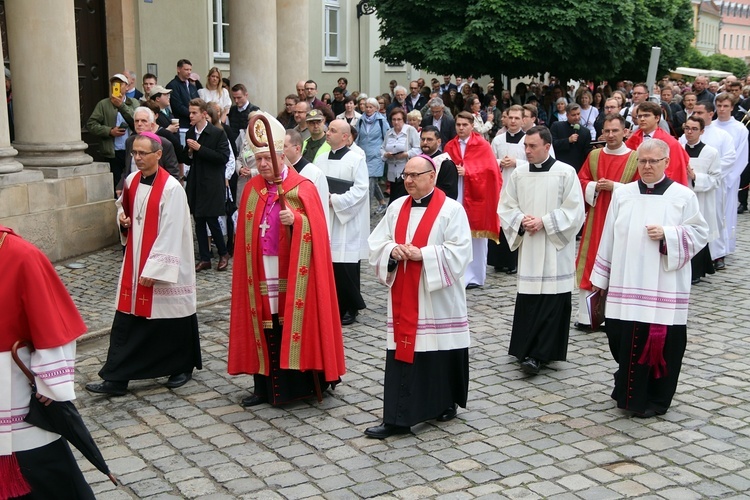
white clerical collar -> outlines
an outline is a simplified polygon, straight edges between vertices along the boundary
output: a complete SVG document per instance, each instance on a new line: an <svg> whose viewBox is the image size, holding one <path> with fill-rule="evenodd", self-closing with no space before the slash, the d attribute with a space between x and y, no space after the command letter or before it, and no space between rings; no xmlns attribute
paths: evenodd
<svg viewBox="0 0 750 500"><path fill-rule="evenodd" d="M511 136L515 136L519 133L523 132L522 128L520 128L515 132L513 132L509 130L507 130L507 133L511 135Z"/></svg>
<svg viewBox="0 0 750 500"><path fill-rule="evenodd" d="M666 176L664 173L662 176L657 182L653 183L648 183L644 182L644 183L649 189L653 189L656 185L663 181L666 177Z"/></svg>
<svg viewBox="0 0 750 500"><path fill-rule="evenodd" d="M348 146L344 145L337 149L331 149L330 153L334 154L335 155L337 153L342 149Z"/></svg>
<svg viewBox="0 0 750 500"><path fill-rule="evenodd" d="M693 148L702 142L700 140L699 138L695 143L691 144L688 142L686 143L688 147Z"/></svg>
<svg viewBox="0 0 750 500"><path fill-rule="evenodd" d="M426 195L417 200L418 199L413 199L413 203L420 204L421 204L423 199L427 198L433 194L434 190L434 187L433 190L432 190Z"/></svg>
<svg viewBox="0 0 750 500"><path fill-rule="evenodd" d="M610 149L608 145L604 148L604 152L609 155L618 156L624 155L630 153L631 149L627 147L623 142L620 147L616 149Z"/></svg>
<svg viewBox="0 0 750 500"><path fill-rule="evenodd" d="M545 160L541 163L538 164L534 163L533 164L537 169L541 169L544 165L550 159L550 155L548 155Z"/></svg>

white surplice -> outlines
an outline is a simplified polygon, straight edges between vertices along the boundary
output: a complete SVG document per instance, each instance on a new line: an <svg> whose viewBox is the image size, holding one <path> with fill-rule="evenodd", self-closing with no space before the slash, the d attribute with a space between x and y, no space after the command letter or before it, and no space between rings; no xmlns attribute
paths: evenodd
<svg viewBox="0 0 750 500"><path fill-rule="evenodd" d="M28 414L31 389L28 380L12 359L10 352L0 352L0 383L4 389L0 393L0 456L41 447L59 439L59 435L49 432L25 422L24 418ZM76 342L72 341L62 346L45 349L37 349L32 354L26 346L18 350L20 360L36 374L35 379L38 393L57 401L70 401L75 399L74 382L74 367L76 355Z"/></svg>
<svg viewBox="0 0 750 500"><path fill-rule="evenodd" d="M472 240L467 216L462 205L447 197L429 234L427 246L422 248L423 264L419 287L418 318L415 352L420 352L457 349L469 347L469 332L465 289L462 277L472 258L471 244ZM368 239L370 254L369 260L379 281L390 288L394 283L396 271L388 272L388 262L392 251L395 247L394 236L397 220L402 206L409 197L405 196L394 201ZM410 242L426 210L413 202L405 239ZM387 349L394 351L392 298L389 292L387 304L388 317L387 340ZM410 261L401 261L398 266L408 266Z"/></svg>
<svg viewBox="0 0 750 500"><path fill-rule="evenodd" d="M510 132L505 133L497 135L492 141L491 146L499 165L500 160L507 156L516 160L518 165L522 162L527 163L525 151L525 135L521 137L518 143L508 143L507 136ZM510 176L515 169L515 167L502 168L500 167L504 186L509 180ZM520 130L515 134L521 134Z"/></svg>
<svg viewBox="0 0 750 500"><path fill-rule="evenodd" d="M511 250L519 248L518 275L518 294L558 294L572 291L575 283L575 249L576 235L584 222L584 205L582 191L575 169L566 163L555 161L548 172L537 171L540 167L527 163L517 166L511 175L508 183L504 184L498 209L502 227ZM544 228L532 236L527 233L520 235L521 222L525 214L542 218Z"/></svg>
<svg viewBox="0 0 750 500"><path fill-rule="evenodd" d="M701 215L697 197L690 189L673 181L663 194L642 194L637 180L613 192L591 279L593 286L608 290L605 316L616 319L664 325L686 325L691 282L690 259L707 244L708 225ZM660 253L660 242L649 239L646 228L650 225L662 225L667 255Z"/></svg>
<svg viewBox="0 0 750 500"><path fill-rule="evenodd" d="M337 263L356 263L368 256L368 249L367 240L370 230L369 183L369 177L366 163L363 157L349 150L340 160L333 160L326 157L319 158L316 163L326 176L353 182L353 186L344 193L330 195L330 204L325 204L329 209L332 262Z"/></svg>
<svg viewBox="0 0 750 500"><path fill-rule="evenodd" d="M183 318L196 313L196 302L195 265L190 215L184 188L171 175L167 180L159 204L159 218L157 236L140 276L155 279L151 318ZM131 226L126 234L121 233L121 243L133 245L133 291L138 281L138 265L142 249L142 241L148 201L152 187L141 183L137 186L130 186L136 173L132 173L126 180L128 188L137 188L134 206L131 207ZM116 201L118 221L122 210L122 197ZM116 303L120 296L122 269L116 297ZM134 296L130 299L134 301L138 299Z"/></svg>
<svg viewBox="0 0 750 500"><path fill-rule="evenodd" d="M732 136L720 127L716 126L717 120L706 126L701 137L702 142L715 148L719 152L721 171L721 184L719 189L716 193L716 212L722 220L719 236L709 244L710 251L712 259L722 258L728 254L730 235L725 213L725 208L728 199L734 198L735 221L736 221L737 195L736 189L733 194L730 185L733 181L737 158L736 150ZM679 140L684 147L687 141L684 133ZM737 184L744 164L740 171L736 174ZM745 150L745 161L747 161L747 150Z"/></svg>
<svg viewBox="0 0 750 500"><path fill-rule="evenodd" d="M320 168L313 163L307 163L299 173L304 177L310 180L314 184L319 195L323 211L326 217L326 225L330 236L331 224L329 209L327 211L329 195L329 188L326 176Z"/></svg>
<svg viewBox="0 0 750 500"><path fill-rule="evenodd" d="M748 163L748 129L732 117L728 121L715 120L712 124L727 132L733 139L736 155L734 165L724 178L724 203L723 212L718 212L724 215L724 222L727 235L726 254L733 254L736 249L736 237L738 194L741 175Z"/></svg>
<svg viewBox="0 0 750 500"><path fill-rule="evenodd" d="M711 146L704 144L698 157L691 157L689 163L695 172L696 178L689 183L696 195L701 213L709 226L708 242L715 240L720 234L723 227L723 218L717 211L716 196L721 184L721 170L719 152ZM691 148L688 144L685 148Z"/></svg>

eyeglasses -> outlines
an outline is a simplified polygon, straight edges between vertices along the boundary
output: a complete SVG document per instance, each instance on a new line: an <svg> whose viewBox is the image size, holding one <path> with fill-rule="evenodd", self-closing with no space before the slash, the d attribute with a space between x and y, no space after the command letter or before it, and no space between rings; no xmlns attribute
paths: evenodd
<svg viewBox="0 0 750 500"><path fill-rule="evenodd" d="M698 127L688 127L684 126L683 128L683 132L684 131L696 132L702 130Z"/></svg>
<svg viewBox="0 0 750 500"><path fill-rule="evenodd" d="M156 152L157 151L151 151L147 152L143 151L138 151L134 150L132 151L131 152L131 156L134 158L147 156Z"/></svg>
<svg viewBox="0 0 750 500"><path fill-rule="evenodd" d="M662 157L664 158L656 159L639 159L637 163L638 163L639 166L654 165L655 166L660 162L666 159L668 157Z"/></svg>
<svg viewBox="0 0 750 500"><path fill-rule="evenodd" d="M421 175L427 173L435 171L431 169L421 172L413 172L407 173L405 172L400 175L400 179L404 180L408 179L415 180Z"/></svg>
<svg viewBox="0 0 750 500"><path fill-rule="evenodd" d="M635 117L639 120L647 119L650 117L654 117L656 116L650 113L648 114L640 114Z"/></svg>

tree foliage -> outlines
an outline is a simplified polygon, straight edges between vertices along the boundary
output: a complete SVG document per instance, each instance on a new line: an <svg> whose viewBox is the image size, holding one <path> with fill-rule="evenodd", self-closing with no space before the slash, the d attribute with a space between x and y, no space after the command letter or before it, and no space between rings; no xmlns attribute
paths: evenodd
<svg viewBox="0 0 750 500"><path fill-rule="evenodd" d="M700 69L710 69L730 72L739 78L748 75L748 65L740 58L734 58L721 54L713 54L709 56L704 55L694 47L689 47L680 65Z"/></svg>
<svg viewBox="0 0 750 500"><path fill-rule="evenodd" d="M383 44L376 54L379 59L390 64L410 63L416 68L440 74L483 75L519 77L548 71L560 77L596 79L608 78L626 71L633 74L630 79L645 77L651 45L662 45L663 68L674 66L692 39L690 0L633 0L622 2L607 0L537 0L533 2L520 0L375 0L370 3L376 7L376 14L380 21Z"/></svg>

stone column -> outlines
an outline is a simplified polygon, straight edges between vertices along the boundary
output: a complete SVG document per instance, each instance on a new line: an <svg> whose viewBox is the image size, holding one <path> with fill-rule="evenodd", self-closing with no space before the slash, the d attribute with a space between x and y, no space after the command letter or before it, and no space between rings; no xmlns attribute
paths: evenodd
<svg viewBox="0 0 750 500"><path fill-rule="evenodd" d="M309 66L309 15L310 9L309 0L277 0L277 54L278 68L277 91L277 110L282 109L283 99L289 94L295 94L295 86L298 81L310 79Z"/></svg>
<svg viewBox="0 0 750 500"><path fill-rule="evenodd" d="M231 79L233 83L242 83L247 87L250 101L264 110L275 116L277 112L277 55L276 51L277 29L276 2L265 0L229 0L229 16L230 22L229 35L231 58Z"/></svg>
<svg viewBox="0 0 750 500"><path fill-rule="evenodd" d="M81 134L76 37L73 0L25 0L6 2L7 32L12 74L15 127L15 140L13 144L18 151L18 159L25 167L57 167L85 165L92 163L92 158L84 153L87 146L81 139Z"/></svg>
<svg viewBox="0 0 750 500"><path fill-rule="evenodd" d="M0 86L0 174L5 174L19 172L23 169L23 165L14 158L17 154L17 150L11 147L9 131L7 106L1 103L6 103L7 97L4 84ZM2 54L2 37L0 37L0 54Z"/></svg>

